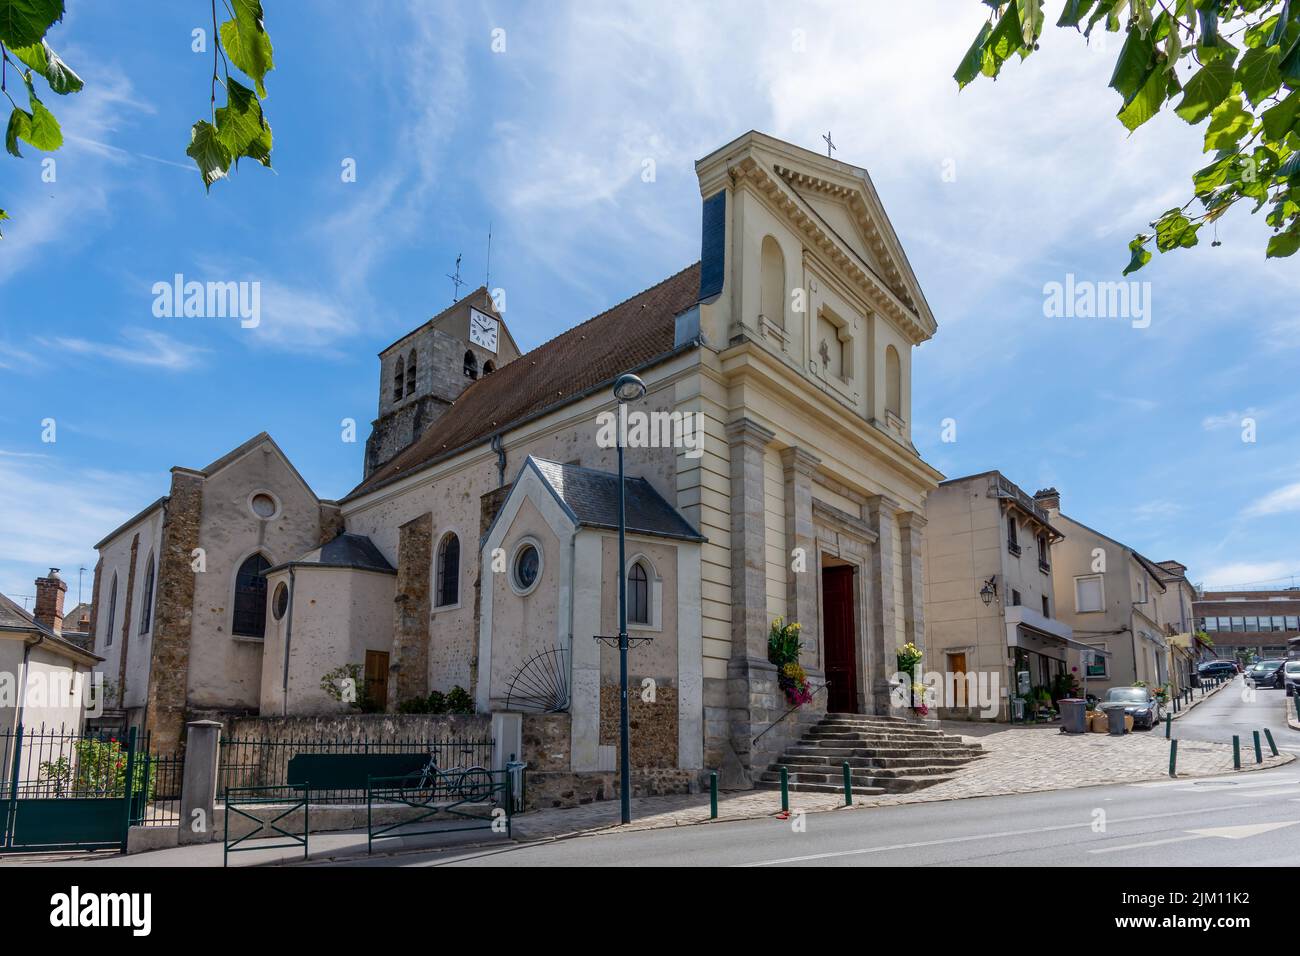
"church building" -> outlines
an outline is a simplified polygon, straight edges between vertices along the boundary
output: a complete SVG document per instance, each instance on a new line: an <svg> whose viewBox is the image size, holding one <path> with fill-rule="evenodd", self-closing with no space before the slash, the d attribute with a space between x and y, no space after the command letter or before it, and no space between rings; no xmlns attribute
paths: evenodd
<svg viewBox="0 0 1300 956"><path fill-rule="evenodd" d="M896 647L923 643L924 501L943 476L921 459L911 440L911 350L935 334L935 321L866 171L752 131L697 161L703 226L699 261L524 354L485 288L477 290L380 352L378 407L359 484L337 502L318 500L269 437L261 435L203 470L173 469L172 492L101 542L93 616L96 651L122 674L122 707L156 736L179 741L185 719L218 713L313 714L341 709L320 687L322 674L351 663L364 669L367 698L393 712L405 701L462 686L484 714L552 713L560 723L554 768L581 778L614 769L618 734L617 652L599 639L617 634L619 576L628 579L633 771L695 785L705 769L719 770L727 786L749 786L798 731L768 655L768 632L777 617L800 623L812 712L888 713ZM625 566L618 566L616 449L601 434L617 404L610 386L625 371L641 376L647 393L626 408L629 419L672 422L671 429L629 430L626 452L627 545ZM207 556L202 572L191 567L195 548Z"/></svg>

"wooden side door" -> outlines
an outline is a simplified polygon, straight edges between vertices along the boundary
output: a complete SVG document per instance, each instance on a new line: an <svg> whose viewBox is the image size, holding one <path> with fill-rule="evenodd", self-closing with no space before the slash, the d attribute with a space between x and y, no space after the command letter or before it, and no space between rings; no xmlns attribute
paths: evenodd
<svg viewBox="0 0 1300 956"><path fill-rule="evenodd" d="M389 652L367 650L365 655L364 670L365 691L368 699L373 702L377 702L382 708L387 699L389 664Z"/></svg>
<svg viewBox="0 0 1300 956"><path fill-rule="evenodd" d="M953 676L953 683L954 691L951 706L958 708L967 708L966 665L966 653L948 653L948 668Z"/></svg>
<svg viewBox="0 0 1300 956"><path fill-rule="evenodd" d="M826 656L826 676L830 685L828 689L828 711L838 713L856 713L858 708L857 660L855 634L854 568L848 566L831 566L823 569L823 631Z"/></svg>

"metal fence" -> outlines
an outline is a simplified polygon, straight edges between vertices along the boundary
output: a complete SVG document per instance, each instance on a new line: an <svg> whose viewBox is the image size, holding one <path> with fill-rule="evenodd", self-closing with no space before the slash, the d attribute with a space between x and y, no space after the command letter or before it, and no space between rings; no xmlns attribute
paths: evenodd
<svg viewBox="0 0 1300 956"><path fill-rule="evenodd" d="M111 733L82 733L64 726L42 726L22 729L21 740L15 731L0 732L0 765L3 769L3 777L0 781L0 798L62 798L116 797L124 794L128 753L127 741ZM138 763L134 772L137 792L147 779Z"/></svg>
<svg viewBox="0 0 1300 956"><path fill-rule="evenodd" d="M491 769L495 742L490 736L476 739L418 738L376 740L347 740L322 736L314 738L278 740L251 738L221 738L217 798L223 800L227 789L255 787L287 787L299 782L290 778L290 762L295 756L307 754L436 754L438 766L444 769L478 767ZM325 804L366 804L365 789L321 789L312 786L311 802Z"/></svg>
<svg viewBox="0 0 1300 956"><path fill-rule="evenodd" d="M131 826L168 827L179 825L181 797L184 773L184 755L156 755L149 751L146 736L146 746L140 758L145 766L145 777L150 783L147 799L136 803L133 809Z"/></svg>

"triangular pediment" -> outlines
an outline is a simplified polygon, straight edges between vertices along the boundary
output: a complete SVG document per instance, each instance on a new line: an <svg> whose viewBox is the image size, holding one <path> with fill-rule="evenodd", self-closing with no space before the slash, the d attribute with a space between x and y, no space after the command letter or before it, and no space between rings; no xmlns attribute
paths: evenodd
<svg viewBox="0 0 1300 956"><path fill-rule="evenodd" d="M900 325L915 342L932 337L937 327L923 292L866 170L752 131L700 161L697 166L706 195L711 170L723 171L733 179L744 178L784 215L794 229L799 232Z"/></svg>

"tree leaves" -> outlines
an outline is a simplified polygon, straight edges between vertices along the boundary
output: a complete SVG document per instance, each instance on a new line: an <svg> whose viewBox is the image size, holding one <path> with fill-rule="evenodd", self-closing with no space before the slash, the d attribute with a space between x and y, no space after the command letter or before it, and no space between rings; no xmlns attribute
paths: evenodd
<svg viewBox="0 0 1300 956"><path fill-rule="evenodd" d="M1232 64L1222 59L1216 59L1205 65L1187 82L1182 99L1174 112L1189 123L1194 125L1200 122L1227 97L1234 83L1234 70Z"/></svg>
<svg viewBox="0 0 1300 956"><path fill-rule="evenodd" d="M11 52L34 71L46 79L52 91L61 95L78 92L83 88L84 84L80 77L43 40L26 46L12 48Z"/></svg>
<svg viewBox="0 0 1300 956"><path fill-rule="evenodd" d="M1150 236L1140 235L1130 242L1129 247L1132 256L1128 265L1121 273L1126 276L1138 270L1147 264L1152 258L1152 254L1146 247L1146 243L1150 241Z"/></svg>
<svg viewBox="0 0 1300 956"><path fill-rule="evenodd" d="M1234 146L1250 129L1253 124L1253 116L1245 110L1234 85L1234 93L1212 111L1210 123L1205 135L1204 149L1205 153Z"/></svg>
<svg viewBox="0 0 1300 956"><path fill-rule="evenodd" d="M984 46L992 31L991 23L985 22L976 38L954 74L954 79L958 82L959 89L963 88L979 75L981 67Z"/></svg>
<svg viewBox="0 0 1300 956"><path fill-rule="evenodd" d="M17 141L22 140L43 151L55 151L62 145L63 139L58 122L36 95L29 70L24 77L29 97L30 113L17 107L12 110L6 132L6 150L15 156L21 158Z"/></svg>
<svg viewBox="0 0 1300 956"><path fill-rule="evenodd" d="M216 128L206 121L198 121L192 128L191 142L185 153L195 160L205 184L205 189L210 189L210 185L226 175L231 161L231 154L223 142Z"/></svg>
<svg viewBox="0 0 1300 956"><path fill-rule="evenodd" d="M267 167L271 167L272 131L265 117L261 102L267 96L263 77L273 68L272 45L263 25L263 12L260 0L231 0L230 6L235 17L221 25L219 32L221 46L231 63L252 79L252 89L227 75L224 81L226 104L214 110L212 122L200 121L192 126L190 147L186 151L195 161L207 191L219 179L227 175L232 162L237 165L240 158L249 157ZM214 89L219 79L214 72L213 81Z"/></svg>
<svg viewBox="0 0 1300 956"><path fill-rule="evenodd" d="M259 96L263 98L267 96L264 81L266 73L273 69L273 53L271 41L263 26L263 12L260 0L232 0L235 18L222 24L220 30L221 42L232 63L253 80Z"/></svg>
<svg viewBox="0 0 1300 956"><path fill-rule="evenodd" d="M1244 92L1252 106L1258 107L1265 98L1277 92L1281 84L1281 77L1278 67L1280 51L1278 47L1271 46L1250 49L1243 57L1237 73Z"/></svg>
<svg viewBox="0 0 1300 956"><path fill-rule="evenodd" d="M62 19L64 12L64 0L0 0L0 41L11 49L28 46L39 42L52 25Z"/></svg>

